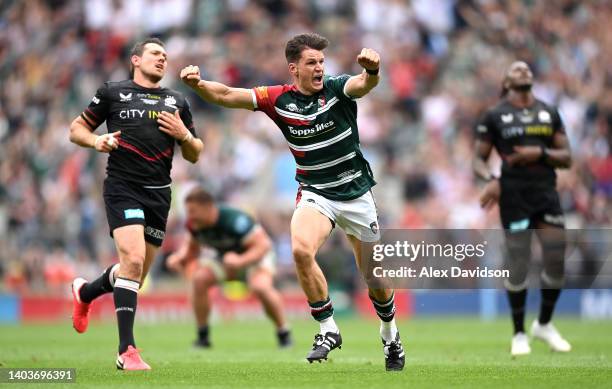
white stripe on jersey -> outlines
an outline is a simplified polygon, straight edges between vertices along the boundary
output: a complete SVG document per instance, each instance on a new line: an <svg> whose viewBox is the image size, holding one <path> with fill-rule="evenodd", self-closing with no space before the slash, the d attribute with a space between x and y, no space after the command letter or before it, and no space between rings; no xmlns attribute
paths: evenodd
<svg viewBox="0 0 612 389"><path fill-rule="evenodd" d="M337 159L327 162L319 164L308 166L307 166L296 164L297 168L303 170L317 170L327 168L336 165L340 163L351 159L355 157L356 156L356 152L352 152L348 154Z"/></svg>
<svg viewBox="0 0 612 389"><path fill-rule="evenodd" d="M312 121L320 114L325 112L328 110L340 100L335 96L329 100L324 107L320 108L313 114L307 115L303 115L296 113L283 110L275 106L275 109L278 114L286 118L304 120Z"/></svg>
<svg viewBox="0 0 612 389"><path fill-rule="evenodd" d="M351 175L345 177L339 180L327 183L321 184L312 184L308 185L311 186L317 189L323 189L331 187L339 186L340 185L351 181L356 178L360 177L362 174L361 170Z"/></svg>
<svg viewBox="0 0 612 389"><path fill-rule="evenodd" d="M334 137L321 142L310 144L311 145L300 146L287 142L290 148L297 151L310 151L322 148L338 142L352 135L352 130L350 126L347 130L338 135Z"/></svg>

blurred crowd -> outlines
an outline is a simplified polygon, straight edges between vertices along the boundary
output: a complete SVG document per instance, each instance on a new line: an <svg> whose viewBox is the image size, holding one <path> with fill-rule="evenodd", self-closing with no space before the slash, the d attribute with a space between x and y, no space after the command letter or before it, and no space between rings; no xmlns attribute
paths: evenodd
<svg viewBox="0 0 612 389"><path fill-rule="evenodd" d="M290 82L283 51L286 40L299 32L316 31L330 40L325 63L326 74L360 73L355 57L364 46L381 52L383 80L371 94L359 101L358 121L363 150L373 167L378 184L375 188L383 228L499 228L497 211L483 212L477 203L480 186L471 173L473 125L484 109L497 101L505 68L515 59L527 61L536 75L535 96L559 107L573 149L574 167L559 174L558 185L570 228L609 228L611 223L612 171L612 39L608 21L612 19L612 0L540 0L507 1L499 0L226 0L222 1L172 0L7 0L0 2L0 272L0 290L45 290L63 287L76 273L92 277L106 264L117 260L104 213L101 191L107 157L69 143L69 123L86 107L100 83L128 79L129 52L135 40L154 35L164 39L169 58L168 72L162 84L185 92L191 102L198 134L205 142L205 152L195 166L176 157L173 169L173 202L162 257L173 251L184 236L181 198L194 182L206 186L221 201L237 205L258 216L273 238L279 255L281 276L290 280L293 273L288 231L296 189L293 160L277 127L262 113L221 109L202 102L181 84L177 74L184 65L199 65L204 78L244 87ZM340 276L352 260L344 238L335 234L321 253L323 266ZM160 264L153 276L165 274ZM492 167L499 170L499 161L492 161Z"/></svg>

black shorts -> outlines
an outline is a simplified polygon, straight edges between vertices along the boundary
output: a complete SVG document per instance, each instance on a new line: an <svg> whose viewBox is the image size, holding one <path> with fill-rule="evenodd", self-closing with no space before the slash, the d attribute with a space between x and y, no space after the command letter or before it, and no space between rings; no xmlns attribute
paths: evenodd
<svg viewBox="0 0 612 389"><path fill-rule="evenodd" d="M114 229L129 225L139 224L145 226L145 241L157 246L161 246L165 235L166 224L171 202L171 191L170 187L155 189L148 189L139 184L114 178L107 178L104 182L103 194L110 232L112 238Z"/></svg>
<svg viewBox="0 0 612 389"><path fill-rule="evenodd" d="M564 228L564 218L558 194L554 183L544 182L525 181L517 179L500 179L501 193L499 202L500 214L503 228L512 231L523 230L536 227L536 222L541 222L562 228Z"/></svg>

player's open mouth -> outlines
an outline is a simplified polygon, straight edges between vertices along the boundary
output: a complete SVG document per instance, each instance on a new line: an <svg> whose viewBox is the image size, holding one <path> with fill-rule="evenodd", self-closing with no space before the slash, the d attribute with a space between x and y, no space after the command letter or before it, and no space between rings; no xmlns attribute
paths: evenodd
<svg viewBox="0 0 612 389"><path fill-rule="evenodd" d="M321 75L319 76L314 76L313 79L313 83L316 84L320 84L322 82L323 76Z"/></svg>
<svg viewBox="0 0 612 389"><path fill-rule="evenodd" d="M161 70L165 69L163 68L165 67L161 64L156 64L155 67Z"/></svg>

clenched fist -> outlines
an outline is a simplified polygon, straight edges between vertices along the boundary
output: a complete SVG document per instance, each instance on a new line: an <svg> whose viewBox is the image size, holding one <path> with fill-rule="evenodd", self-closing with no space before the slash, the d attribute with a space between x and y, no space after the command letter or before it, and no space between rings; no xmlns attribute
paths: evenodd
<svg viewBox="0 0 612 389"><path fill-rule="evenodd" d="M375 51L373 49L363 48L361 52L357 57L357 61L360 66L367 70L374 71L379 69L380 65L380 55Z"/></svg>
<svg viewBox="0 0 612 389"><path fill-rule="evenodd" d="M201 79L199 67L197 66L189 65L181 70L180 77L184 83L188 85L189 87L193 88L197 87L198 84Z"/></svg>
<svg viewBox="0 0 612 389"><path fill-rule="evenodd" d="M118 148L121 131L116 131L116 132L104 134L96 137L93 145L96 150L100 152L108 153Z"/></svg>

